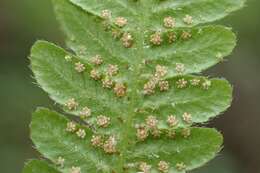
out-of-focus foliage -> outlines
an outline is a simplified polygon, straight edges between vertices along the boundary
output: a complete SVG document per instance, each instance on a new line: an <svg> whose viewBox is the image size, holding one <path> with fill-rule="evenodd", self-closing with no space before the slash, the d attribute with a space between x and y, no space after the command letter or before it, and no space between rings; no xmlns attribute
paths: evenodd
<svg viewBox="0 0 260 173"><path fill-rule="evenodd" d="M48 1L21 0L0 0L0 61L0 115L1 113L0 129L1 141L0 139L1 167L1 172L10 173L21 172L25 160L32 157L36 154L31 147L31 143L28 136L29 134L29 128L30 116L36 105L52 105L47 97L39 88L35 87L29 67L29 60L27 59L28 51L35 40L39 38L46 38L58 41L60 36L58 31L58 27L55 21L51 7L51 3ZM38 22L40 18L42 22Z"/></svg>

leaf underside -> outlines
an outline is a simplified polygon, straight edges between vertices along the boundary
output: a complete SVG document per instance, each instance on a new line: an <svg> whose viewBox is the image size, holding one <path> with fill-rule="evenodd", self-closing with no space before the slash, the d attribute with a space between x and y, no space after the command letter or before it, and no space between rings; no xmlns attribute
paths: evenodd
<svg viewBox="0 0 260 173"><path fill-rule="evenodd" d="M46 161L40 160L32 160L28 162L25 165L24 170L23 168L23 173L59 173L59 171L58 171L53 167L49 165Z"/></svg>
<svg viewBox="0 0 260 173"><path fill-rule="evenodd" d="M45 161L34 160L27 163L22 173L59 173L134 173L138 172L153 173L165 172L174 173L182 173L200 167L215 157L220 150L223 142L222 136L216 129L197 127L222 113L230 106L232 99L232 86L224 79L203 77L196 75L225 59L232 51L236 44L236 36L228 27L217 25L201 25L218 20L239 9L244 5L245 0L185 0L115 0L111 1L97 0L52 0L55 12L65 34L68 51L48 41L37 41L32 48L30 57L32 70L39 86L64 110L63 114L44 108L38 108L33 115L31 126L31 137L38 151L54 164L51 165ZM102 126L99 120L102 116L110 119L107 124ZM93 137L100 137L102 141L98 144L93 144ZM166 26L165 21L166 17L171 21L174 26ZM149 172L145 172L142 168L143 163L149 167ZM89 114L91 109L91 117L82 117L82 113ZM93 61L95 57L103 62ZM69 113L73 118L66 118ZM71 122L74 126L69 128ZM109 16L104 19L104 14Z"/></svg>
<svg viewBox="0 0 260 173"><path fill-rule="evenodd" d="M91 146L90 140L93 133L87 128L83 126L79 127L86 129L87 134L84 140L80 139L76 135L69 134L65 131L66 125L69 120L62 115L44 108L39 108L33 115L31 127L32 131L31 137L36 146L36 149L42 153L45 153L45 157L56 163L58 157L63 157L65 161L64 167L58 169L62 172L68 172L72 166L80 166L82 171L83 172L111 172L118 161L117 156L106 155L101 151ZM185 139L178 134L175 139L168 139L167 137L163 137L160 139L149 139L142 143L138 143L127 151L127 159L129 163L148 160L150 164L155 164L162 159L167 160L173 165L174 165L181 161L189 165L188 170L195 168L203 164L208 160L213 158L220 149L219 147L222 143L222 136L215 129L203 128L197 128L195 127L191 129L191 137L186 139ZM172 168L171 172L175 172L174 168ZM131 139L126 141L131 142Z"/></svg>

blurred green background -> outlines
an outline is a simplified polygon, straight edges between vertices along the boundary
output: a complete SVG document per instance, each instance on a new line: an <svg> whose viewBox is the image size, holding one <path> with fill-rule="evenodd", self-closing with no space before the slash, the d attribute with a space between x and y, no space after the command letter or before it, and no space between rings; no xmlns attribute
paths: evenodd
<svg viewBox="0 0 260 173"><path fill-rule="evenodd" d="M38 39L43 39L63 45L63 38L56 21L49 0L1 0L0 3L0 109L0 165L2 173L14 173L21 172L24 162L30 158L37 157L39 154L33 150L32 144L29 138L29 127L31 112L38 106L54 107L54 105L43 91L35 85L29 66L29 62L27 58L31 45ZM215 76L223 76L232 82L235 88L233 105L224 115L219 117L212 121L209 125L216 127L223 132L225 139L225 148L214 161L212 161L204 167L193 172L200 173L260 173L260 74L260 9L260 0L248 0L246 8L233 14L224 20L219 22L234 28L234 32L238 33L238 46L227 62L218 65L205 73Z"/></svg>

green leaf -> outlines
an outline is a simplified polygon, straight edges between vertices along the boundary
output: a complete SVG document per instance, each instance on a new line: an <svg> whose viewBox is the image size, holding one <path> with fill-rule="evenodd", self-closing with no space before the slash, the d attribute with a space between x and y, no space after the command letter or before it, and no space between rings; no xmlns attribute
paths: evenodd
<svg viewBox="0 0 260 173"><path fill-rule="evenodd" d="M144 0L52 0L57 17L67 38L68 51L46 41L38 41L32 48L30 57L32 70L39 86L49 94L51 98L61 106L65 112L82 118L71 116L78 122L73 132L68 132L68 124L71 120L56 112L41 108L34 112L31 127L31 137L38 151L54 163L59 171L69 173L73 167L80 168L82 173L98 172L103 173L126 173L147 172L139 168L141 162L145 162L153 167L151 173L159 173L158 163L163 160L169 164L169 171L160 171L166 173L183 173L201 166L213 158L220 149L223 141L221 134L214 129L193 127L199 123L205 123L210 119L222 113L230 106L232 99L232 87L226 80L217 78L211 79L190 74L197 74L221 61L232 52L236 44L236 37L230 28L222 26L197 26L220 19L243 6L245 0ZM101 143L93 145L93 135L101 137ZM88 112L91 116L87 118L81 115L84 110ZM186 168L177 170L177 165L184 163ZM79 129L85 130L86 135L80 139L81 134ZM102 114L111 120L99 120ZM107 150L111 145L116 148L111 153ZM99 62L93 63L93 57L100 57ZM170 28L165 21L170 16L167 21L171 23ZM104 18L104 9L106 13L108 18ZM99 125L107 121L105 126ZM64 163L58 164L64 158ZM191 135L187 134L190 129ZM109 138L111 143L107 144Z"/></svg>
<svg viewBox="0 0 260 173"><path fill-rule="evenodd" d="M101 11L105 9L108 9L114 12L112 13L118 16L133 16L138 15L138 11L137 10L139 3L137 3L133 1L119 0L109 1L91 0L93 1L77 0L70 0L71 2L79 5L80 6L88 12L94 15L101 17L100 14Z"/></svg>
<svg viewBox="0 0 260 173"><path fill-rule="evenodd" d="M106 155L101 151L95 148L90 145L90 137L92 136L92 132L87 128L78 125L78 128L82 128L86 130L86 137L82 140L75 135L65 131L68 120L65 117L57 113L41 108L34 113L31 125L31 137L38 151L39 151L47 158L56 163L58 158L61 157L65 159L64 167L59 167L59 171L66 172L72 168L70 167L80 167L82 172L107 172L113 168L114 163L118 162L118 157L114 156ZM161 160L165 160L170 163L173 170L174 170L175 164L183 162L187 166L187 170L200 166L213 158L215 154L219 151L222 143L222 137L215 129L199 128L192 128L190 137L186 139L180 136L179 131L176 133L178 134L175 139L170 139L166 137L162 137L159 139L149 139L144 142L139 142L132 146L127 152L127 160L129 163L143 161L149 159L149 163L154 165Z"/></svg>
<svg viewBox="0 0 260 173"><path fill-rule="evenodd" d="M68 172L73 167L80 167L82 172L82 173L89 172L109 172L112 168L113 163L118 162L116 156L104 155L103 152L91 146L90 139L93 133L88 128L78 125L78 128L84 129L86 132L86 137L83 139L79 138L76 134L70 133L66 131L66 124L70 121L63 116L55 112L50 111L47 109L40 108L33 114L31 126L31 137L38 151L42 153L45 157L56 163L59 157L64 158L64 166L58 168L62 172Z"/></svg>
<svg viewBox="0 0 260 173"><path fill-rule="evenodd" d="M165 1L159 0L145 0L137 2L133 0L117 0L112 2L108 1L92 0L93 1L77 0L69 0L77 5L81 7L88 12L93 14L99 16L101 11L105 9L110 9L115 16L133 16L134 20L130 22L138 23L139 25L156 28L161 28L162 24L162 18L169 16L176 18L177 27L187 27L187 24L183 23L183 18L187 15L193 16L193 24L188 27L204 23L206 23L218 20L226 16L230 13L239 9L243 7L245 3L245 0L217 0L219 1L211 0L184 0L186 1L178 0L169 0Z"/></svg>
<svg viewBox="0 0 260 173"><path fill-rule="evenodd" d="M58 171L53 167L49 165L46 161L40 160L32 160L28 162L25 165L24 170L23 168L23 173L59 173L59 171Z"/></svg>
<svg viewBox="0 0 260 173"><path fill-rule="evenodd" d="M150 96L144 96L142 104L140 107L140 113L136 116L137 122L144 122L144 119L151 114L157 116L158 120L162 122L163 127L167 127L165 124L168 116L171 115L177 116L176 117L179 122L179 128L188 125L182 119L182 115L186 112L192 115L192 122L197 123L201 123L205 122L226 110L230 106L232 99L232 88L227 80L221 79L212 79L210 80L206 78L194 76L179 76L169 80L170 89L166 92L162 92L158 91ZM182 79L186 80L188 85L184 88L179 89L176 83ZM210 85L207 90L202 86L206 81L210 81ZM191 84L193 79L199 80L200 85L199 83L196 87Z"/></svg>
<svg viewBox="0 0 260 173"><path fill-rule="evenodd" d="M183 18L187 15L191 15L193 19L193 23L187 26L194 26L200 24L211 22L218 20L226 16L232 12L237 10L243 7L245 3L245 0L195 0L197 1L191 0L184 0L186 1L178 0L174 0L160 1L154 0L157 1L157 5L152 8L152 14L150 18L150 21L155 23L151 23L157 27L162 23L158 22L165 16L173 16L176 18L177 26L180 27L184 27L188 25L183 22Z"/></svg>
<svg viewBox="0 0 260 173"><path fill-rule="evenodd" d="M68 38L67 40L68 46L84 59L89 59L97 54L101 54L108 63L113 62L124 65L126 63L137 65L142 63L145 60L149 61L148 66L142 67L149 71L148 72L158 64L166 65L170 69L168 76L175 76L176 74L175 67L177 62L185 65L185 74L198 73L214 65L223 60L223 58L231 53L236 43L236 38L230 29L220 26L210 26L187 29L184 31L192 33L192 38L184 41L181 37L184 28L171 30L176 36L177 40L172 44L168 44L167 34L170 30L165 31L163 35L165 37L162 46L155 47L150 45L149 40L151 33L152 35L151 28L145 30L141 29L140 31L128 30L134 37L135 41L133 49L127 49L123 47L120 40L113 39L111 31L105 31L103 24L102 19L98 18L90 13L85 12L65 0L53 0L58 18L62 25L64 31ZM80 1L80 4L89 3L86 1ZM102 5L98 8L103 8Z"/></svg>
<svg viewBox="0 0 260 173"><path fill-rule="evenodd" d="M90 78L89 73L92 68L89 64L85 63L86 67L86 71L82 73L78 73L75 69L75 65L74 64L81 60L76 57L65 51L61 48L53 44L43 41L38 41L32 48L30 57L31 61L31 67L34 73L35 77L37 81L44 90L49 93L51 98L63 106L69 99L74 98L79 104L75 113L79 114L81 109L86 106L93 108L92 112L96 115L107 113L107 114L116 116L116 115L120 114L120 108L124 107L123 103L127 100L123 98L117 98L113 92L113 91L103 89L96 81ZM72 61L66 61L65 57L69 55L69 56L73 57Z"/></svg>
<svg viewBox="0 0 260 173"><path fill-rule="evenodd" d="M134 57L136 52L135 50L131 49L125 49L120 41L114 41L117 40L113 38L111 32L107 32L104 25L104 20L97 16L90 13L87 13L81 9L72 4L67 0L53 0L55 11L60 22L63 30L67 36L67 43L70 48L83 58L88 60L92 57L98 54L102 56L107 62L112 63L116 63L125 64L134 60L129 57Z"/></svg>
<svg viewBox="0 0 260 173"><path fill-rule="evenodd" d="M184 64L184 70L182 74L198 73L222 61L224 57L228 56L232 51L236 44L236 38L234 33L228 28L221 26L205 26L203 27L196 27L189 29L185 29L185 31L191 34L191 38L184 41L181 37L184 29L176 29L171 31L176 35L176 40L174 43L170 44L167 43L167 32L162 34L166 43L156 47L150 47L145 49L146 60L148 61L146 68L148 67L148 73L152 69L158 64L168 67L168 77L176 76L179 75L176 69L176 64ZM149 37L149 35L146 36Z"/></svg>
<svg viewBox="0 0 260 173"><path fill-rule="evenodd" d="M216 154L220 151L223 140L222 135L214 129L206 128L192 128L190 137L186 139L184 138L177 131L177 135L174 139L170 139L166 137L160 137L160 139L149 139L142 143L137 143L129 152L129 161L135 162L140 161L138 162L147 161L151 165L157 165L158 162L162 160L169 162L171 168L169 172L178 172L174 166L179 163L185 163L187 171L192 169L197 168L203 165L213 158L214 158ZM156 172L156 170L153 171Z"/></svg>

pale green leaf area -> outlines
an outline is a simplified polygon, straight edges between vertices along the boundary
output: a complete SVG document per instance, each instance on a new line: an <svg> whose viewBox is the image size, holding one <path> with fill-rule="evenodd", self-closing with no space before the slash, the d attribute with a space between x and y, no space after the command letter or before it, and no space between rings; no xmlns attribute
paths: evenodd
<svg viewBox="0 0 260 173"><path fill-rule="evenodd" d="M189 0L174 0L164 1L158 2L160 1L154 0L157 1L158 5L156 5L152 6L152 14L150 18L151 22L152 20L152 25L159 27L160 23L157 21L159 21L161 17L167 16L171 16L171 15L175 16L177 22L177 26L180 27L186 26L187 25L183 22L183 18L187 15L189 15L193 17L194 21L190 26L194 26L200 24L206 23L218 20L226 16L232 12L237 10L243 7L245 3L245 0Z"/></svg>
<svg viewBox="0 0 260 173"><path fill-rule="evenodd" d="M150 139L143 143L138 143L132 148L134 149L129 151L130 160L134 161L138 161L149 160L149 163L154 164L158 163L161 160L168 160L171 165L175 165L181 162L188 164L187 170L191 170L200 166L205 163L209 160L215 157L216 153L220 150L220 147L223 141L221 134L214 129L204 128L191 128L191 137L185 140L182 136L178 136L174 139L170 139L166 137L159 139L161 140L155 139ZM172 168L171 172L178 172L177 170Z"/></svg>
<svg viewBox="0 0 260 173"><path fill-rule="evenodd" d="M201 27L195 27L188 29L176 29L172 31L176 34L176 41L170 45L167 41L167 31L164 35L164 42L166 43L161 46L150 46L145 48L146 59L148 62L147 66L151 69L155 68L156 65L159 64L167 66L169 70L168 77L170 77L178 75L175 68L178 63L184 64L185 68L182 74L198 73L222 61L224 57L225 57L231 53L236 44L236 38L234 34L230 29L222 26L205 26ZM191 33L192 37L187 40L183 40L181 37L183 30L187 32Z"/></svg>
<svg viewBox="0 0 260 173"><path fill-rule="evenodd" d="M68 121L65 117L57 113L41 108L34 113L31 125L31 130L32 132L31 137L35 145L37 150L44 154L45 157L56 163L59 157L64 158L64 167L58 167L58 169L63 172L69 172L69 170L72 166L76 167L80 165L82 172L109 172L109 170L113 168L118 161L118 157L109 155L104 155L102 151L92 147L90 144L90 137L92 136L92 132L88 128L81 126L77 126L86 130L87 134L85 139L81 139L72 133L66 132L66 125ZM174 165L180 162L183 162L190 166L186 169L192 169L197 167L214 157L219 150L222 143L222 136L215 129L199 128L191 128L191 137L187 139L184 138L178 134L175 139L170 139L166 137L162 137L161 139L149 139L144 142L138 142L127 151L127 159L130 163L140 161L149 160L149 164L154 164L160 160L169 160L170 164ZM174 169L170 172L177 172Z"/></svg>
<svg viewBox="0 0 260 173"><path fill-rule="evenodd" d="M236 37L231 28L218 25L201 25L218 20L239 9L245 4L244 0L135 0L52 0L57 18L66 37L67 48L63 49L57 45L46 41L37 41L31 50L30 58L32 71L38 84L62 110L63 114L44 108L40 108L33 114L31 126L31 137L36 149L53 164L42 161L32 161L25 165L25 173L43 172L50 173L109 173L183 173L202 166L215 157L222 147L223 137L216 129L203 127L209 120L225 112L231 104L233 90L231 84L225 79L196 76L203 71L222 61L231 54L236 44Z"/></svg>
<svg viewBox="0 0 260 173"><path fill-rule="evenodd" d="M46 109L40 108L33 114L31 126L31 138L35 145L37 150L44 154L45 157L56 163L59 157L64 158L64 167L59 167L59 170L63 172L68 173L72 167L81 167L82 172L109 172L110 168L113 164L117 162L117 157L115 156L106 155L101 151L97 149L92 147L90 143L90 139L93 134L89 128L80 126L79 124L78 128L86 129L86 135L85 139L79 138L76 134L70 133L66 131L66 125L68 121L65 117L55 112L50 111Z"/></svg>
<svg viewBox="0 0 260 173"><path fill-rule="evenodd" d="M40 160L32 160L26 163L22 173L59 173L59 171L57 171L54 167L49 165L46 161Z"/></svg>
<svg viewBox="0 0 260 173"><path fill-rule="evenodd" d="M190 81L194 79L199 79L200 81L209 80L202 77L190 76L183 76L172 78L169 82L171 87L168 92L163 92L157 91L157 93L153 95L149 96L144 96L142 104L140 108L139 114L137 114L136 119L143 119L152 114L158 116L158 120L161 120L163 127L166 125L167 116L171 115L175 115L179 122L179 128L187 125L182 119L182 115L186 112L192 114L192 121L195 123L203 123L225 111L230 105L232 100L232 88L227 80L221 79L211 79L211 87L208 89L204 89L199 86L193 86L190 84L185 88L181 89L177 88L176 82L181 79L185 79L186 81Z"/></svg>
<svg viewBox="0 0 260 173"><path fill-rule="evenodd" d="M67 37L67 42L68 46L84 59L89 59L94 55L98 54L105 58L108 63L126 64L127 63L135 61L129 57L136 57L136 49L125 49L122 45L119 39L114 39L111 34L111 32L106 31L103 21L100 17L90 14L75 6L66 0L53 0L55 11L60 22L61 22L62 28Z"/></svg>
<svg viewBox="0 0 260 173"><path fill-rule="evenodd" d="M86 71L82 73L78 73L75 69L75 64L80 60L75 57L69 62L65 60L65 55L74 56L60 48L54 45L44 41L39 41L33 46L30 57L31 61L31 67L35 75L36 80L40 85L50 96L53 100L61 105L65 105L69 99L73 98L77 101L79 105L76 110L72 111L73 114L79 114L80 110L86 106L91 108L92 112L95 116L101 115L101 114L105 115L114 116L114 121L118 121L116 119L122 115L124 115L122 111L126 108L128 102L126 98L117 98L113 92L102 88L102 84L97 82L89 77L89 72L91 68L89 64L86 68ZM70 110L63 107L68 111Z"/></svg>
<svg viewBox="0 0 260 173"><path fill-rule="evenodd" d="M135 24L149 27L161 28L162 24L161 19L167 16L175 16L177 23L177 27L186 27L187 25L183 22L183 18L187 15L193 16L194 20L193 24L189 26L193 26L218 20L226 16L230 13L239 9L243 7L245 0L195 0L148 0L138 1L132 0L109 0L104 2L101 0L85 1L87 0L69 0L77 5L81 7L88 12L93 14L99 16L101 11L105 9L109 9L117 16L133 16L132 19L136 19Z"/></svg>
<svg viewBox="0 0 260 173"><path fill-rule="evenodd" d="M57 15L60 20L68 40L68 46L72 48L76 53L86 59L88 59L97 54L103 55L107 62L116 62L124 66L124 63L137 64L142 65L143 60L149 60L148 68L146 70L153 68L157 64L168 65L170 70L168 76L172 76L176 75L176 71L174 69L176 63L182 63L185 65L186 69L184 73L197 73L214 65L223 60L222 58L230 54L235 45L236 39L234 34L227 28L220 26L210 26L187 29L184 31L191 32L192 38L188 40L182 40L180 36L183 29L175 29L172 31L176 34L177 39L173 44L169 44L166 37L164 40L165 44L161 46L153 46L148 43L149 35L152 29L141 29L140 32L136 33L131 28L129 32L133 34L135 39L135 43L131 49L125 49L119 39L113 39L110 32L105 30L101 22L95 22L100 19L74 6L68 2L63 0L55 0L55 4ZM105 46L111 44L109 43L113 42L112 46Z"/></svg>

